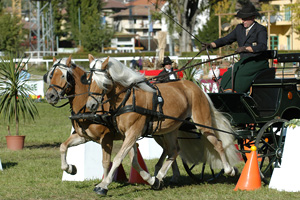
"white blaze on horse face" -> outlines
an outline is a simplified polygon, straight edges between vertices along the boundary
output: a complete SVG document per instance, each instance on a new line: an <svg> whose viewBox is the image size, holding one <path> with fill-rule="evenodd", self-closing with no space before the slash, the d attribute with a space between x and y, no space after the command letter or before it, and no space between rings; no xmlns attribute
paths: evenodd
<svg viewBox="0 0 300 200"><path fill-rule="evenodd" d="M67 59L65 58L64 58L60 61L61 62L59 63L63 65L59 65L54 69L58 69L61 70L62 74L62 77L60 77L66 81L67 81L67 73L69 68L65 67L64 68L64 64L66 67L66 63ZM59 61L56 61L53 66L56 64L58 64ZM48 74L51 74L52 72L52 71L51 69L51 73Z"/></svg>
<svg viewBox="0 0 300 200"><path fill-rule="evenodd" d="M106 73L107 72L98 71L94 71L92 77L92 81L95 81L97 85L100 89L104 89L106 90L109 89L105 86L108 86L112 84L111 80L107 78ZM93 68L101 70L102 69L102 65L105 60L106 59L94 59L90 64L90 69L94 69Z"/></svg>

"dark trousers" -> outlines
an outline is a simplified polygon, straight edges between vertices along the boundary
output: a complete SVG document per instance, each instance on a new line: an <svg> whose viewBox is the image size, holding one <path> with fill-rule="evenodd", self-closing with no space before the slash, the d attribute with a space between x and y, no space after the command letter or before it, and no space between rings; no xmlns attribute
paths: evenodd
<svg viewBox="0 0 300 200"><path fill-rule="evenodd" d="M261 71L270 67L269 66L268 60L256 58L254 57L250 57L248 58L244 58L234 64L233 74L234 80L234 91L238 92L239 93L244 93L248 92L252 83L252 82L257 74ZM228 89L232 89L232 68L228 68L228 71L224 73L222 77L220 89L220 91Z"/></svg>

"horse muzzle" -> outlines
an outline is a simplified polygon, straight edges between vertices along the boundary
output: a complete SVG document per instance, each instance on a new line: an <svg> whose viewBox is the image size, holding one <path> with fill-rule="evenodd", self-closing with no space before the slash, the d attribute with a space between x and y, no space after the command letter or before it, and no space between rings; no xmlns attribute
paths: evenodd
<svg viewBox="0 0 300 200"><path fill-rule="evenodd" d="M96 98L89 97L87 102L86 105L86 106L90 111L95 112L96 112L99 106L99 104Z"/></svg>
<svg viewBox="0 0 300 200"><path fill-rule="evenodd" d="M53 105L57 104L60 98L59 95L56 90L48 90L46 93L45 97L48 103L52 105Z"/></svg>

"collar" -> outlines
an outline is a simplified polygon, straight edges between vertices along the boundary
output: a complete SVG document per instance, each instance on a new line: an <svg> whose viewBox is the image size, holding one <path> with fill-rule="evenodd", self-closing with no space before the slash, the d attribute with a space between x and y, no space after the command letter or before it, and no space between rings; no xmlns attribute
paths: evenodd
<svg viewBox="0 0 300 200"><path fill-rule="evenodd" d="M248 30L250 31L252 27L253 27L256 22L254 21L252 25L249 27L245 29Z"/></svg>

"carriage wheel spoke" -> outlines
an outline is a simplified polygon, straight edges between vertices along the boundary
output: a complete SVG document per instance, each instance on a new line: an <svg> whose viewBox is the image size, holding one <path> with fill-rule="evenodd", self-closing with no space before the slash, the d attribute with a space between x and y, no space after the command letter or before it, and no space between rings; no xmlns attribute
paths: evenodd
<svg viewBox="0 0 300 200"><path fill-rule="evenodd" d="M189 168L190 170L191 172L196 165L194 164Z"/></svg>

